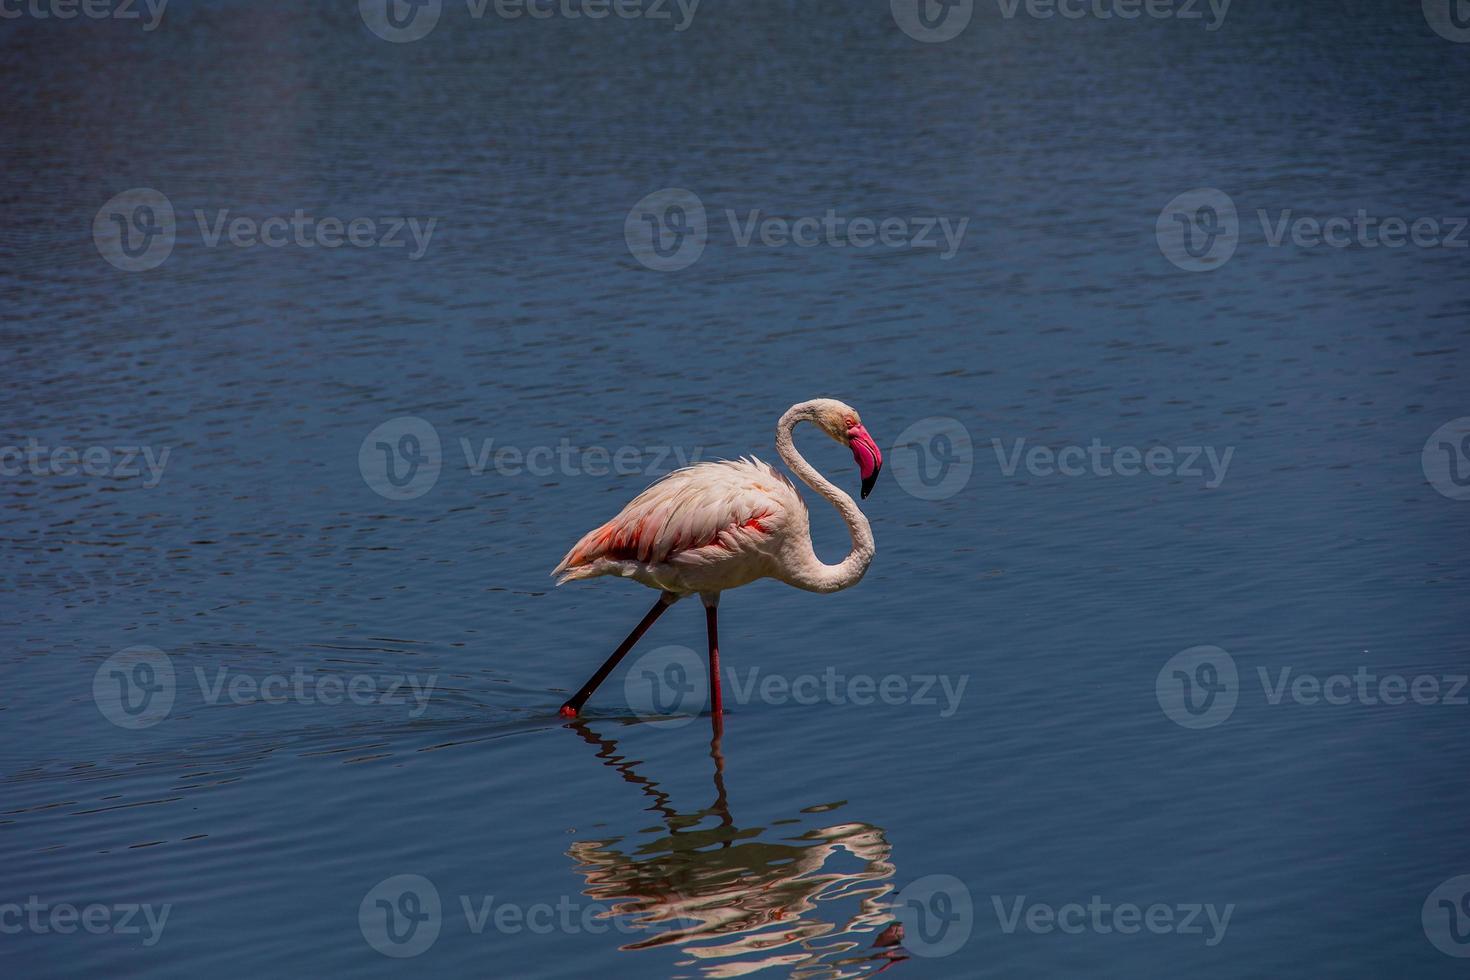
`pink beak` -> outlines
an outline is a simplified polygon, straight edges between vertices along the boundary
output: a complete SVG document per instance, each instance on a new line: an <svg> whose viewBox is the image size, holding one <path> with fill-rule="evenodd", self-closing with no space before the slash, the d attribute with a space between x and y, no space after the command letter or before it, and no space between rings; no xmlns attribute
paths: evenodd
<svg viewBox="0 0 1470 980"><path fill-rule="evenodd" d="M850 446L861 474L861 497L866 499L870 492L882 467L882 455L880 449L865 428L861 425L856 425L848 430Z"/></svg>

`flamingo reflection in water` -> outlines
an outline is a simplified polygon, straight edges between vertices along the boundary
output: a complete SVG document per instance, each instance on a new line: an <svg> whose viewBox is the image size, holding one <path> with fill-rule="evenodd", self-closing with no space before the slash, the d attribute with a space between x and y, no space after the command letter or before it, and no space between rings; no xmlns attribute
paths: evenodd
<svg viewBox="0 0 1470 980"><path fill-rule="evenodd" d="M895 870L883 829L866 823L850 822L810 827L842 803L809 807L766 828L737 826L727 800L719 725L711 742L715 799L705 808L680 811L659 784L638 772L637 763L619 754L616 741L599 735L580 719L569 726L598 749L597 756L653 801L647 810L659 814L668 833L625 850L620 837L574 842L567 852L587 881L582 891L637 928L639 938L619 948L630 951L678 945L707 978L743 976L767 968L785 969L793 978L843 978L876 974L907 958L891 904ZM828 920L846 906L856 906L844 923Z"/></svg>

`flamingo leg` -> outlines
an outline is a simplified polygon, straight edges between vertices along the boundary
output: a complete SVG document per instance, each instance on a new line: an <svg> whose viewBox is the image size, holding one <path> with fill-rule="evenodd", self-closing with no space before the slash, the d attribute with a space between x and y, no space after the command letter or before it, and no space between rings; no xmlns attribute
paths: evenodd
<svg viewBox="0 0 1470 980"><path fill-rule="evenodd" d="M658 618L679 597L673 593L664 592L652 608L605 662L573 696L560 707L559 713L562 717L571 718L577 717L585 702Z"/></svg>
<svg viewBox="0 0 1470 980"><path fill-rule="evenodd" d="M722 717L722 698L719 662L717 616L717 604L706 603L706 612L709 658L710 701L712 715L717 724Z"/></svg>

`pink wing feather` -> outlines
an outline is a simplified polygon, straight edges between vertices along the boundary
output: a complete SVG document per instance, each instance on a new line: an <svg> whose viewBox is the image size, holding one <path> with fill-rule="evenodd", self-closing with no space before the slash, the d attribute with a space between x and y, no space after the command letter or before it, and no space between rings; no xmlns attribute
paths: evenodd
<svg viewBox="0 0 1470 980"><path fill-rule="evenodd" d="M596 573L599 561L634 561L647 564L715 561L763 544L784 526L787 513L793 508L805 509L800 497L786 476L755 458L697 464L672 473L645 489L611 520L586 534L553 570L560 582Z"/></svg>

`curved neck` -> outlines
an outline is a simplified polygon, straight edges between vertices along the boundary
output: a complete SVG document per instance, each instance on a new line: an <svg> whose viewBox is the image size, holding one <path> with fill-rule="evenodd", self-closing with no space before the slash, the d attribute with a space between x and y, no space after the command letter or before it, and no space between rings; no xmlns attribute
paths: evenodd
<svg viewBox="0 0 1470 980"><path fill-rule="evenodd" d="M815 420L811 403L801 403L790 408L779 420L776 438L777 452L793 473L835 507L848 527L852 543L850 553L837 565L825 565L816 556L811 546L809 525L803 548L792 559L791 566L787 568L785 581L797 587L818 592L833 592L855 585L864 575L875 553L875 543L868 521L852 498L832 484L804 459L794 446L793 431L798 422Z"/></svg>

